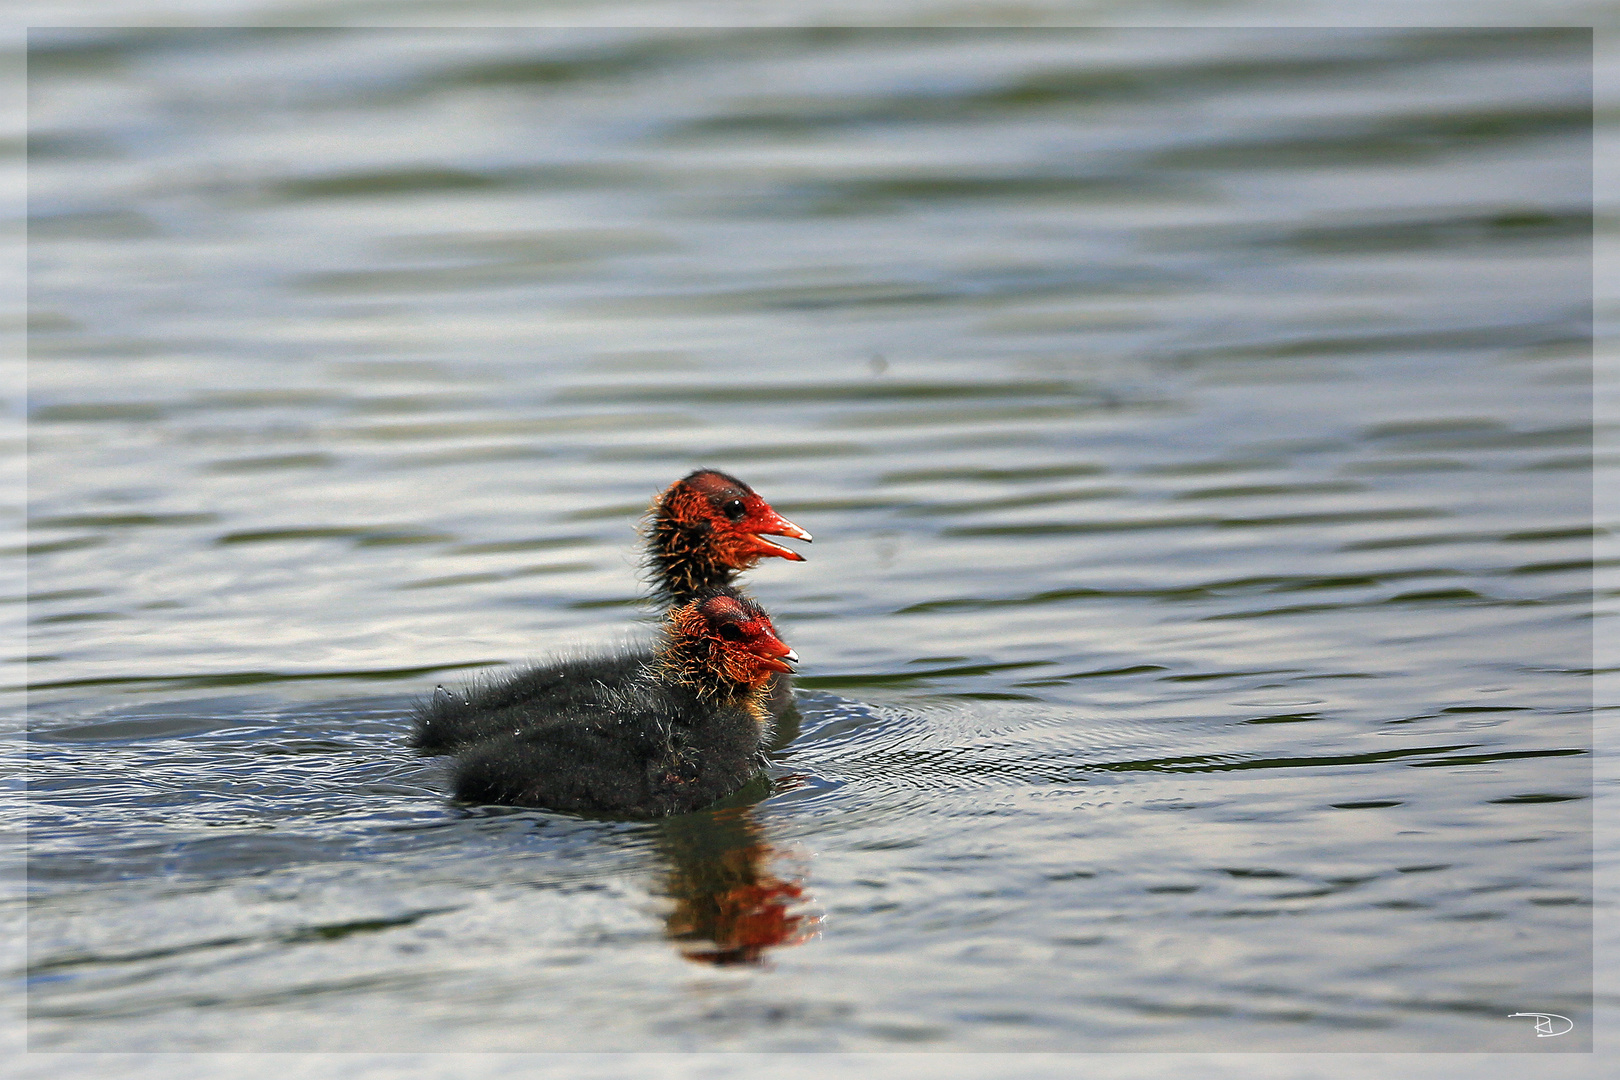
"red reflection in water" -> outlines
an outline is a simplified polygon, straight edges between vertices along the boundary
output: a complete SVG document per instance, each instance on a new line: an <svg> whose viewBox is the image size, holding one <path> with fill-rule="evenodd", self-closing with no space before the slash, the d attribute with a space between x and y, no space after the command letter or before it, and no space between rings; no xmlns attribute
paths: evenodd
<svg viewBox="0 0 1620 1080"><path fill-rule="evenodd" d="M778 855L746 807L690 816L665 826L661 846L672 862L665 889L677 904L666 920L666 932L688 960L720 966L761 963L768 948L797 945L813 936L819 918L796 908L804 899L802 877L790 880L775 876L767 867Z"/></svg>

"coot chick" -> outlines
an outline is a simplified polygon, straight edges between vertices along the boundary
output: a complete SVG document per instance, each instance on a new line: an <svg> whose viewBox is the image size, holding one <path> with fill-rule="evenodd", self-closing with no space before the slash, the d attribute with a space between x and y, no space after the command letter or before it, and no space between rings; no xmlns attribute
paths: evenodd
<svg viewBox="0 0 1620 1080"><path fill-rule="evenodd" d="M452 770L455 798L469 803L494 803L625 817L654 818L694 811L738 790L763 769L762 735L768 720L764 698L772 674L789 672L796 655L779 637L763 609L732 587L717 587L670 611L658 652L630 681L607 689L594 701L515 706L506 712L507 732L460 749Z"/></svg>
<svg viewBox="0 0 1620 1080"><path fill-rule="evenodd" d="M664 490L649 509L644 566L655 598L666 608L687 603L705 590L730 585L738 573L751 568L766 556L804 562L802 554L764 538L771 534L810 541L810 534L781 516L747 484L719 470L703 469L693 472ZM505 716L514 708L556 708L599 699L606 692L632 679L653 656L651 647L628 647L605 654L563 659L506 674L455 693L441 689L415 706L410 746L440 753L496 734L506 728ZM774 718L792 709L791 683L787 675L772 680L768 708Z"/></svg>

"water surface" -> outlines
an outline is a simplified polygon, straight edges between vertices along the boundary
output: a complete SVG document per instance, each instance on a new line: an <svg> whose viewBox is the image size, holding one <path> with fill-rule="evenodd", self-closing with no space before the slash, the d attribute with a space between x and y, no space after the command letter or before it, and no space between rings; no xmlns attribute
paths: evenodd
<svg viewBox="0 0 1620 1080"><path fill-rule="evenodd" d="M7 713L29 748L29 1039L33 1050L1580 1050L1590 1046L1590 37L1579 31L1374 30L1222 31L157 31L37 31L30 40L31 522L27 536L29 656L8 658ZM636 520L659 488L700 464L733 470L817 538L807 563L760 566L748 583L804 660L798 737L774 753L771 777L720 808L665 823L618 823L449 803L439 763L404 748L404 713L416 694L557 650L651 634L638 600ZM1574 1017L1570 1037L1537 1041L1522 1010Z"/></svg>

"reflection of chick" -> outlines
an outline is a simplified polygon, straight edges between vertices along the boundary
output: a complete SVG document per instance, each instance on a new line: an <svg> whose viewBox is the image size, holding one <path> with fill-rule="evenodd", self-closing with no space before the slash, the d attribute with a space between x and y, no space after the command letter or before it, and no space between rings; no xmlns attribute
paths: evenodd
<svg viewBox="0 0 1620 1080"><path fill-rule="evenodd" d="M805 895L801 883L772 876L765 866L775 852L764 840L747 807L661 822L661 846L673 864L665 886L676 905L666 920L666 932L687 959L719 966L761 963L767 948L800 944L812 936L818 919L808 914L791 911Z"/></svg>

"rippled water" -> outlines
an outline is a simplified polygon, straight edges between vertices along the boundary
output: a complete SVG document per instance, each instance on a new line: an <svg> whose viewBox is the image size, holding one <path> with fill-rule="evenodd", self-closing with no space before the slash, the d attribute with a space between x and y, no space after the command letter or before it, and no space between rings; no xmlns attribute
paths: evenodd
<svg viewBox="0 0 1620 1080"><path fill-rule="evenodd" d="M1590 37L1582 31L49 31L31 39L31 486L29 653L6 687L15 731L29 686L29 1038L33 1050L1581 1050L1590 1048ZM453 805L440 768L402 745L411 698L496 665L651 632L638 606L635 522L655 491L698 464L734 470L817 538L806 564L760 566L748 583L804 660L798 736L775 752L771 778L719 809L652 825ZM1524 1010L1573 1017L1568 1038L1536 1040Z"/></svg>

